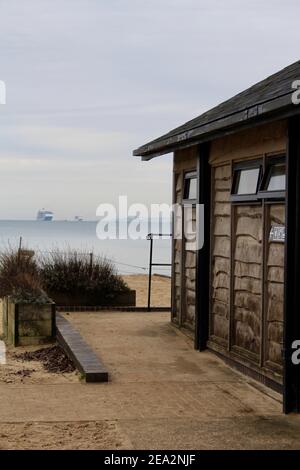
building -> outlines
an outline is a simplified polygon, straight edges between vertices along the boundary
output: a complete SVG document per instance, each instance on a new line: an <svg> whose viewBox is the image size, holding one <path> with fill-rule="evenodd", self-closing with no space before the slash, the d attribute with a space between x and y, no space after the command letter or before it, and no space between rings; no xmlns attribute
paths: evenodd
<svg viewBox="0 0 300 470"><path fill-rule="evenodd" d="M133 154L147 160L173 151L173 201L185 207L186 203L204 205L204 246L198 250L192 249L186 238L173 240L172 321L193 335L195 347L201 351L208 348L236 368L282 393L284 412L300 411L300 366L293 360L300 335L300 109L295 81L300 79L300 61L290 66L198 117L135 150ZM195 208L191 213L195 224L199 224Z"/></svg>

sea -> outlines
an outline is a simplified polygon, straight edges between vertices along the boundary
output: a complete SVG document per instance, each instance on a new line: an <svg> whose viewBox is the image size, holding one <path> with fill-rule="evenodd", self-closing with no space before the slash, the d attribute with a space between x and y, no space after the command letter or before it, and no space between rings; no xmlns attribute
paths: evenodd
<svg viewBox="0 0 300 470"><path fill-rule="evenodd" d="M98 221L63 221L55 220L51 221L19 220L0 220L0 251L4 251L9 248L18 248L21 242L21 247L47 256L50 252L58 249L62 251L76 250L79 255L88 256L90 252L95 256L102 256L109 260L113 263L120 274L147 274L149 269L150 242L145 235L140 239L98 239L97 234L97 227ZM153 239L153 263L171 264L171 238L167 236ZM171 234L170 221L152 221L151 229L152 233ZM169 276L171 272L170 266L154 266L152 272ZM117 228L125 230L128 226L127 221L118 221Z"/></svg>

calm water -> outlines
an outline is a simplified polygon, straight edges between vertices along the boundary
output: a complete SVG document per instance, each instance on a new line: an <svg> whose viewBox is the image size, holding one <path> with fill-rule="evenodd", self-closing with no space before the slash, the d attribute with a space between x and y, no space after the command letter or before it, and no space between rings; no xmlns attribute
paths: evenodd
<svg viewBox="0 0 300 470"><path fill-rule="evenodd" d="M115 264L119 272L123 274L130 273L144 273L148 271L149 255L149 241L145 240L100 240L97 238L96 231L97 222L89 222L85 221L81 222L55 221L50 222L36 221L8 221L2 220L0 223L0 250L6 248L10 243L14 248L18 246L20 237L22 237L24 247L38 251L50 251L55 248L59 248L63 250L70 248L75 249L80 252L83 251L93 252L97 255L102 255L112 260ZM153 262L170 263L171 257L171 240L154 240ZM165 267L152 269L155 272L159 272L163 274L170 274L170 269ZM162 228L163 233L169 233L170 229L166 222Z"/></svg>

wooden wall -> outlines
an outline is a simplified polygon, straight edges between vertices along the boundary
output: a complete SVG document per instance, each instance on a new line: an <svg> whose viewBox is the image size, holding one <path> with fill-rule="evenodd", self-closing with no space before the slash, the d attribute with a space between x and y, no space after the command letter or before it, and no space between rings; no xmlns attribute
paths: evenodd
<svg viewBox="0 0 300 470"><path fill-rule="evenodd" d="M261 334L262 304L262 274L263 252L263 228L262 205L238 205L233 208L234 229L233 240L233 319L232 344L241 348L245 351L254 355L253 359L259 362Z"/></svg>
<svg viewBox="0 0 300 470"><path fill-rule="evenodd" d="M268 242L267 248L266 281L266 344L265 346L266 354L264 358L265 364L276 370L281 370L282 363L283 331L283 317L282 315L284 306L283 302L284 294L284 243ZM267 207L268 231L271 225L285 225L285 204L276 204Z"/></svg>
<svg viewBox="0 0 300 470"><path fill-rule="evenodd" d="M211 236L211 271L209 345L213 348L236 360L239 356L243 363L273 379L281 382L281 356L283 333L284 243L269 242L269 232L273 224L285 224L285 203L256 203L231 204L230 197L233 164L237 162L285 153L287 142L287 125L285 120L245 131L211 142L210 161L212 169Z"/></svg>
<svg viewBox="0 0 300 470"><path fill-rule="evenodd" d="M229 201L231 185L231 168L229 164L216 167L213 172L213 186L214 200L212 210L212 245L211 270L213 274L211 284L211 309L210 330L211 334L227 344L229 329L230 288L230 257L231 249L230 238L231 234L230 225L231 205Z"/></svg>
<svg viewBox="0 0 300 470"><path fill-rule="evenodd" d="M182 297L182 317L181 319L182 325L188 328L194 332L195 328L196 300L196 256L195 243L184 237L183 244L183 261L182 278L183 284ZM186 233L195 233L196 217L196 208L191 208L193 209L184 210L184 220L186 224L192 226L192 232L187 229Z"/></svg>
<svg viewBox="0 0 300 470"><path fill-rule="evenodd" d="M279 121L273 123L255 127L212 141L209 161L212 166L217 166L235 161L258 157L264 154L271 154L286 150L287 128L287 121Z"/></svg>
<svg viewBox="0 0 300 470"><path fill-rule="evenodd" d="M210 148L211 182L211 232L209 343L210 348L218 351L248 367L280 383L282 368L283 307L284 269L284 243L269 242L270 227L275 224L285 224L285 204L276 202L232 204L230 198L233 165L237 162L282 154L286 152L287 136L287 122L281 121L245 131L213 141ZM195 334L196 296L196 252L184 238L173 241L172 321ZM175 152L174 157L174 170L173 201L182 206L184 174L189 171L196 170L197 164L197 146ZM175 222L175 232L182 230L183 219L177 218ZM195 225L195 210L190 216Z"/></svg>
<svg viewBox="0 0 300 470"><path fill-rule="evenodd" d="M184 238L173 240L173 272L172 295L172 319L178 326L186 328L194 334L195 324L196 274L196 255L195 248ZM195 146L187 149L175 152L174 157L174 173L173 178L174 184L173 201L182 207L183 195L184 173L196 170L197 166L197 150ZM179 217L174 219L175 228L174 232L184 234L183 227L183 218ZM195 226L196 213L194 209L189 216L191 220L186 222L192 222Z"/></svg>
<svg viewBox="0 0 300 470"><path fill-rule="evenodd" d="M173 267L172 296L172 319L176 324L180 325L181 301L181 283L182 285L181 276L182 254L182 241L179 239L174 239L173 242ZM174 203L181 205L182 201L182 192L183 180L181 172L174 172ZM178 215L174 217L174 233L182 233L182 221L178 213Z"/></svg>

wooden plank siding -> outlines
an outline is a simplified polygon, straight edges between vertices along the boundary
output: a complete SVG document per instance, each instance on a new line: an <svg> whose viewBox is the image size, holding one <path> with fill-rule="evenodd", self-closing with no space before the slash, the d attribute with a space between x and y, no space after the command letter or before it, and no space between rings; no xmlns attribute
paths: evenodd
<svg viewBox="0 0 300 470"><path fill-rule="evenodd" d="M181 312L181 283L182 261L182 240L178 239L173 240L172 247L173 251L172 255L173 259L173 270L172 293L172 321L178 325L180 324ZM181 204L182 198L182 187L183 181L182 174L175 171L174 174L174 204ZM181 224L181 220L176 218L175 217L173 229L176 233L181 230L181 226L177 224Z"/></svg>
<svg viewBox="0 0 300 470"><path fill-rule="evenodd" d="M183 275L182 280L183 284L182 295L182 325L194 332L195 331L196 299L196 253L194 244L184 238L183 243L184 254L183 259ZM196 209L192 208L191 212L192 213L184 216L187 223L191 222L193 226L193 232L195 231L196 219Z"/></svg>
<svg viewBox="0 0 300 470"><path fill-rule="evenodd" d="M278 243L267 241L266 282L266 297L265 301L266 317L266 334L265 355L264 360L266 365L277 372L282 373L282 359L283 337L283 321L284 299L284 283L285 245L282 243ZM285 204L272 204L267 207L267 230L269 231L272 225L285 225Z"/></svg>
<svg viewBox="0 0 300 470"><path fill-rule="evenodd" d="M232 346L240 348L249 355L252 360L259 363L261 330L262 306L263 235L262 231L263 227L262 205L242 205L240 206L234 206L235 236L233 244L233 331Z"/></svg>
<svg viewBox="0 0 300 470"><path fill-rule="evenodd" d="M257 130L244 131L231 137L225 137L211 143L210 159L212 178L211 238L210 279L209 347L233 361L238 362L258 375L264 376L278 384L282 383L283 310L284 293L284 256L285 244L268 241L271 225L285 225L285 203L276 201L243 203L232 203L230 199L233 165L238 162L260 158L267 160L269 156L285 154L287 142L286 136L287 126L285 121L266 125Z"/></svg>
<svg viewBox="0 0 300 470"><path fill-rule="evenodd" d="M196 254L195 250L191 249L190 245L184 238L173 240L173 255L174 265L173 270L174 274L173 285L173 298L172 321L179 326L186 329L194 335L195 331L196 299ZM183 191L184 177L185 173L196 170L197 166L197 149L194 147L174 153L174 185L175 189L173 197L173 202L183 207ZM179 232L183 233L183 218L177 218L174 222L175 232ZM193 208L192 215L194 226L196 222L196 213Z"/></svg>
<svg viewBox="0 0 300 470"><path fill-rule="evenodd" d="M227 137L211 142L209 157L211 178L210 265L209 326L208 346L218 352L276 383L282 384L283 307L284 275L284 243L269 242L271 225L285 224L285 203L278 201L261 201L233 203L230 196L232 183L233 165L238 162L260 158L266 162L270 156L285 154L287 125L285 121L280 121L265 125L258 129L241 132L231 138ZM195 335L196 317L197 313L196 264L197 255L184 238L173 240L173 296L172 321L177 325ZM196 146L184 150L178 150L174 155L174 188L173 201L183 207L184 174L197 169L198 150ZM175 220L175 228L177 232L183 229L183 218ZM191 216L194 226L196 222L196 210L193 210Z"/></svg>
<svg viewBox="0 0 300 470"><path fill-rule="evenodd" d="M222 165L213 169L213 195L211 231L211 245L212 249L211 254L211 304L210 333L215 339L226 345L228 341L229 325L230 293L230 253L231 249L230 238L231 233L230 226L231 205L229 200L231 185L231 167L228 163L227 165Z"/></svg>

